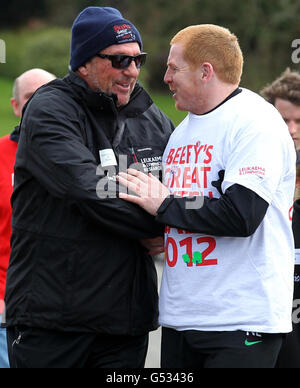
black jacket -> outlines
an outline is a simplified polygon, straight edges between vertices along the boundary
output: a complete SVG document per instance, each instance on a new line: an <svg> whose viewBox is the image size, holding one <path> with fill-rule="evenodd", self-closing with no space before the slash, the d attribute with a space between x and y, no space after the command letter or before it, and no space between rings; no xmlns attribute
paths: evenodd
<svg viewBox="0 0 300 388"><path fill-rule="evenodd" d="M295 242L295 247L296 249L300 249L300 199L297 199L294 204L293 223L293 230Z"/></svg>
<svg viewBox="0 0 300 388"><path fill-rule="evenodd" d="M294 202L293 223L293 229L295 244L295 248L298 253L300 249L300 199L299 199ZM299 300L300 298L300 265L298 264L296 265L295 266L295 277L294 300ZM297 329L297 333L299 339L300 337L300 328L299 321L297 325L296 323ZM293 307L298 310L298 319L299 317L299 304ZM297 343L299 344L299 340Z"/></svg>
<svg viewBox="0 0 300 388"><path fill-rule="evenodd" d="M103 176L108 173L99 168L100 160L99 151L113 148L117 161L119 155L128 155L128 166L138 159L148 171L157 169L169 138L174 128L171 122L154 104L143 88L137 85L128 105L118 111L114 97L92 92L81 78L71 72L65 79L54 81L38 91L29 102L24 112L20 130L20 138L15 168L15 190L12 198L13 219L12 251L7 280L6 303L6 314L7 326L21 325L65 331L95 332L122 335L140 335L157 328L158 307L157 278L153 261L139 241L143 239L163 235L163 227L138 207L116 198L103 198L101 192L96 193L96 188L103 187ZM112 175L108 181L113 188L115 184Z"/></svg>

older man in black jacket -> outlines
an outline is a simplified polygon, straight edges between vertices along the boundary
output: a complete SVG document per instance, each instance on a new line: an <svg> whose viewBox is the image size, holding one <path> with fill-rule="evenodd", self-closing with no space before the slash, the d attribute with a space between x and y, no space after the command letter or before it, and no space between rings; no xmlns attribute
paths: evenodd
<svg viewBox="0 0 300 388"><path fill-rule="evenodd" d="M149 331L157 329L158 306L157 283L155 268L149 252L161 252L163 243L163 228L143 210L118 198L116 179L120 159L125 168L137 162L148 172L159 170L163 152L173 128L172 123L154 104L142 87L137 84L138 75L146 57L142 50L142 42L139 33L133 24L123 18L119 11L109 8L89 7L78 16L72 29L71 72L66 78L52 82L34 95L24 113L15 170L15 190L13 196L13 224L12 251L6 290L6 321L11 367L143 367L147 351Z"/></svg>

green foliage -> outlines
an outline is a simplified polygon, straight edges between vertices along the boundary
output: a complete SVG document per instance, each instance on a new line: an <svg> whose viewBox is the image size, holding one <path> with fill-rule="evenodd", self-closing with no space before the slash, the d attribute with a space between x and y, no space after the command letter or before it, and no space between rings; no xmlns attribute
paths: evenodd
<svg viewBox="0 0 300 388"><path fill-rule="evenodd" d="M9 80L4 79L0 78L0 118L1 116L0 125L0 137L1 137L12 132L14 128L19 122L19 118L15 117L13 111L12 107L10 105L10 99L12 96L12 91L13 83Z"/></svg>
<svg viewBox="0 0 300 388"><path fill-rule="evenodd" d="M16 33L12 32L5 31L0 33L0 37L5 41L6 45L6 63L0 65L0 75L10 78L15 78L24 71L23 61L25 55L24 50L24 46L29 36L28 34L23 34L21 31Z"/></svg>
<svg viewBox="0 0 300 388"><path fill-rule="evenodd" d="M57 28L43 31L35 36L26 43L25 48L24 67L29 68L36 67L44 69L54 74L58 77L62 77L67 74L70 57L70 40L71 36L70 31L63 29Z"/></svg>
<svg viewBox="0 0 300 388"><path fill-rule="evenodd" d="M6 54L7 63L0 66L0 76L2 76L14 79L19 76L23 72L32 68L42 68L62 78L67 73L70 55L70 29L50 28L48 29L43 29L33 32L30 30L22 30L14 32L8 32L0 33L1 39L5 40L7 53Z"/></svg>

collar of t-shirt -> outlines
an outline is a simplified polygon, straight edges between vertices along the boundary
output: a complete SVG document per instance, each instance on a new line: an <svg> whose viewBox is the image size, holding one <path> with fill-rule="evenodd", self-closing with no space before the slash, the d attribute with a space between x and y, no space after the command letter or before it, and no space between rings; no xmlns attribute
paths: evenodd
<svg viewBox="0 0 300 388"><path fill-rule="evenodd" d="M230 94L226 99L214 108L211 110L201 115L202 116L206 115L214 111L224 104L232 98L241 93L242 91L242 89L240 88L238 88Z"/></svg>

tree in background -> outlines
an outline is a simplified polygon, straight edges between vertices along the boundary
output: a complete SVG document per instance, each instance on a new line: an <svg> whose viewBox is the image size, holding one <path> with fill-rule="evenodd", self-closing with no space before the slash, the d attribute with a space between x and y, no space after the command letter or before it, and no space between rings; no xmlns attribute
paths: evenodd
<svg viewBox="0 0 300 388"><path fill-rule="evenodd" d="M16 40L16 44L23 42L35 53L34 58L44 57L45 61L50 61L54 67L56 59L60 64L59 73L50 69L59 75L64 67L67 73L69 46L70 28L75 17L81 10L88 6L109 6L119 8L125 17L133 21L141 31L144 43L144 49L149 53L149 57L145 73L150 87L158 90L164 87L162 80L165 71L170 39L181 29L189 25L206 23L218 24L228 28L238 36L245 56L245 68L242 85L259 91L266 83L270 82L280 74L287 66L300 70L291 60L292 52L291 43L300 36L300 2L293 0L250 0L246 1L234 0L182 0L178 1L170 0L24 0L10 0L0 2L0 24L2 29L14 28L26 25L33 19L38 19L46 26L59 26L65 28L65 36L60 43L55 41L58 33L53 31L53 43L51 49L52 61L46 58L45 34L50 42L52 32L38 31L26 31L26 39L23 31L21 36ZM18 58L19 64L26 63L31 60L17 57L18 47L12 47L13 43L8 45L8 57ZM11 64L8 70L10 76L19 69L18 64ZM58 54L55 54L55 45L57 45ZM28 41L31 34L33 42ZM0 67L1 75L4 68ZM0 38L4 40L3 33Z"/></svg>
<svg viewBox="0 0 300 388"><path fill-rule="evenodd" d="M24 1L16 0L12 0L6 1L2 0L0 3L0 23L1 29L18 27L28 22L29 19L40 18L47 18L47 9L46 0L22 0Z"/></svg>
<svg viewBox="0 0 300 388"><path fill-rule="evenodd" d="M294 67L291 61L291 44L293 40L300 37L300 3L293 0L250 0L246 1L232 0L182 0L176 3L172 0L153 0L141 3L137 0L130 0L128 12L138 26L142 26L145 43L151 55L149 59L151 71L155 77L151 81L151 86L165 67L165 63L162 59L168 43L175 33L181 29L193 24L218 24L228 28L238 36L246 60L243 84L258 91L266 83L277 77L287 66Z"/></svg>

